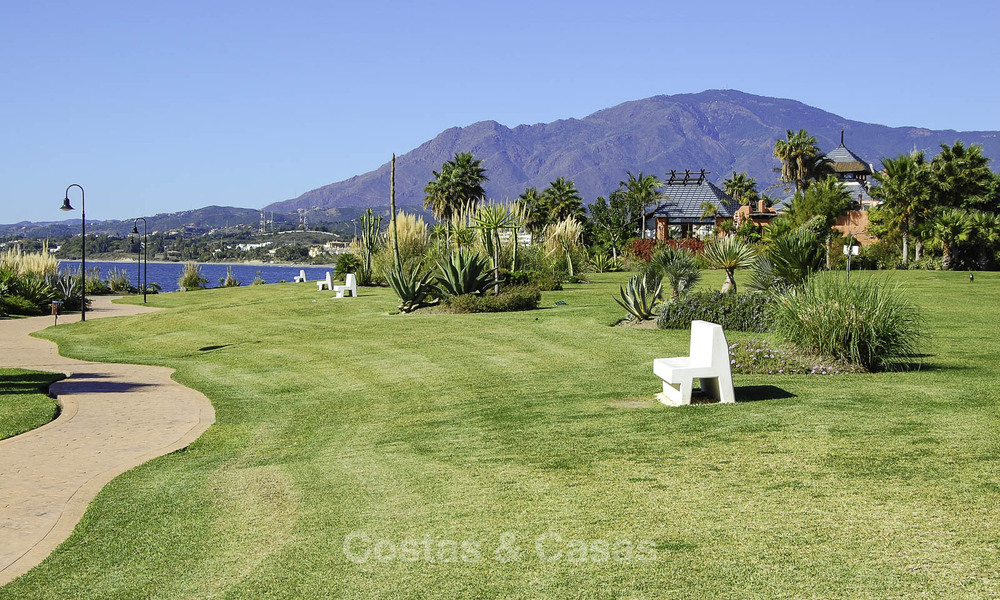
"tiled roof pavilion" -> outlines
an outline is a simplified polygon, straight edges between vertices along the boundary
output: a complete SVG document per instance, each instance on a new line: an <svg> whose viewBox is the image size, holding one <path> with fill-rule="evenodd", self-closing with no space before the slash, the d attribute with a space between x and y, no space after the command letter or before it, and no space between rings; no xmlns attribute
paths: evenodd
<svg viewBox="0 0 1000 600"><path fill-rule="evenodd" d="M680 236L685 237L693 234L696 228L709 228L733 217L737 203L721 189L706 179L707 171L703 170L692 172L688 170L682 173L672 170L663 190L665 200L651 212L647 214L646 231L654 230L656 239L664 240L668 238L672 227L680 227ZM705 210L702 206L707 202L715 206L715 216L704 218Z"/></svg>
<svg viewBox="0 0 1000 600"><path fill-rule="evenodd" d="M702 205L706 202L710 202L716 206L717 216L726 219L732 218L737 203L721 189L706 179L707 172L703 171L694 173L688 172L681 174L672 171L671 176L665 183L664 193L666 200L650 213L649 217L667 218L670 224L714 224L714 219L704 219Z"/></svg>

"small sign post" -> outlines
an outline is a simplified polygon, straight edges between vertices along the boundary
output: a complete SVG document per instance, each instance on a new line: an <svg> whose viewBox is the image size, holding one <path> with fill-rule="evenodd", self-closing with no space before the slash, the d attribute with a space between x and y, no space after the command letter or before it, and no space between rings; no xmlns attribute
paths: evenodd
<svg viewBox="0 0 1000 600"><path fill-rule="evenodd" d="M843 246L843 251L847 258L846 267L846 275L847 281L849 284L851 260L851 257L859 255L860 246L854 244L854 238L852 235L848 240L848 244Z"/></svg>

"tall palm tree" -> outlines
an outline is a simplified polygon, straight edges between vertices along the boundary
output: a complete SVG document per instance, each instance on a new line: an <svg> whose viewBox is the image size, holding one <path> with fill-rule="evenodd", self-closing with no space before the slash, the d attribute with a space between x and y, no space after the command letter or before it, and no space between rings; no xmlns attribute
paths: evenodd
<svg viewBox="0 0 1000 600"><path fill-rule="evenodd" d="M929 212L931 173L922 151L916 151L908 155L902 154L895 159L887 158L882 160L883 169L872 176L879 185L872 189L871 195L885 202L881 208L889 218L887 223L890 228L900 232L902 239L902 261L904 265L909 261L909 242L911 230L922 222Z"/></svg>
<svg viewBox="0 0 1000 600"><path fill-rule="evenodd" d="M726 270L726 279L721 289L722 292L736 291L735 270L739 268L745 268L751 266L756 256L756 251L749 243L736 236L728 236L705 245L704 257L712 267Z"/></svg>
<svg viewBox="0 0 1000 600"><path fill-rule="evenodd" d="M455 158L444 163L440 172L432 171L434 179L425 186L425 195L424 206L431 209L436 219L446 222L451 220L456 212L463 209L473 210L480 199L484 197L483 183L488 180L480 159L475 159L471 153L456 153Z"/></svg>
<svg viewBox="0 0 1000 600"><path fill-rule="evenodd" d="M518 200L523 207L524 215L524 225L527 231L531 234L533 243L535 237L542 232L549 222L548 210L545 206L544 199L536 187L528 187L524 192L519 195Z"/></svg>
<svg viewBox="0 0 1000 600"><path fill-rule="evenodd" d="M959 140L951 146L940 144L941 150L931 161L932 181L932 195L939 206L973 208L986 193L993 180L993 174L988 165L990 159L983 155L982 145L972 144L967 147Z"/></svg>
<svg viewBox="0 0 1000 600"><path fill-rule="evenodd" d="M646 212L650 205L654 204L664 197L661 189L662 183L655 175L644 175L640 170L636 176L627 170L627 180L620 182L619 186L624 192L638 220L638 233L641 238L644 233Z"/></svg>
<svg viewBox="0 0 1000 600"><path fill-rule="evenodd" d="M571 217L583 221L585 210L582 197L572 181L558 176L542 194L543 204L548 210L548 223L557 223Z"/></svg>
<svg viewBox="0 0 1000 600"><path fill-rule="evenodd" d="M781 181L787 184L793 184L796 191L802 191L808 187L810 180L825 176L829 168L830 161L824 157L818 146L816 137L812 136L804 129L800 129L797 133L790 130L786 130L786 139L777 139L774 148L773 155L781 161Z"/></svg>
<svg viewBox="0 0 1000 600"><path fill-rule="evenodd" d="M740 173L733 171L732 176L723 181L722 187L726 194L742 205L751 205L757 200L759 196L755 179L744 172Z"/></svg>
<svg viewBox="0 0 1000 600"><path fill-rule="evenodd" d="M967 240L972 229L972 225L966 212L960 209L948 208L939 212L932 228L932 234L942 245L942 269L948 270L952 267L953 253L956 245Z"/></svg>

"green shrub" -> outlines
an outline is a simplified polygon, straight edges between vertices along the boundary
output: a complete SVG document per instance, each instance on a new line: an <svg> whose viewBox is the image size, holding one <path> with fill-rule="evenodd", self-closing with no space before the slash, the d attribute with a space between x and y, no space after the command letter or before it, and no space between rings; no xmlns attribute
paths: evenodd
<svg viewBox="0 0 1000 600"><path fill-rule="evenodd" d="M128 274L125 269L120 270L116 267L109 270L106 282L107 287L111 292L118 293L129 293L134 291Z"/></svg>
<svg viewBox="0 0 1000 600"><path fill-rule="evenodd" d="M255 273L255 277L254 279L251 283L251 285L261 285L266 284L266 281L262 278L260 269Z"/></svg>
<svg viewBox="0 0 1000 600"><path fill-rule="evenodd" d="M468 294L451 297L445 302L451 312L462 313L509 312L536 309L541 299L541 294L539 288L532 286L512 286L497 295L490 294L480 295Z"/></svg>
<svg viewBox="0 0 1000 600"><path fill-rule="evenodd" d="M335 273L339 274L342 277L346 277L347 274L354 273L358 273L362 266L361 259L355 254L349 252L347 253L343 253L338 256L335 266Z"/></svg>
<svg viewBox="0 0 1000 600"><path fill-rule="evenodd" d="M553 275L550 271L538 270L520 270L507 273L506 277L502 277L507 283L513 286L533 286L542 291L557 291L562 289L562 285Z"/></svg>
<svg viewBox="0 0 1000 600"><path fill-rule="evenodd" d="M770 331L770 312L775 301L765 294L729 293L714 292L695 292L687 294L672 302L665 303L657 320L657 326L662 329L688 329L692 320L703 320L719 324L726 330L761 332Z"/></svg>
<svg viewBox="0 0 1000 600"><path fill-rule="evenodd" d="M806 350L848 361L869 370L885 370L909 367L917 355L917 348L922 337L922 323L916 308L907 301L898 285L890 286L884 282L871 281L849 284L844 279L832 275L825 277L813 277L796 295L784 294L778 298L773 312L775 329L784 339Z"/></svg>
<svg viewBox="0 0 1000 600"><path fill-rule="evenodd" d="M7 295L5 296L0 296L0 315L37 316L44 314L44 309L36 303L21 296L15 295Z"/></svg>
<svg viewBox="0 0 1000 600"><path fill-rule="evenodd" d="M666 280L671 290L670 298L675 299L687 292L699 282L702 276L696 256L692 251L677 247L661 246L655 249L649 262L645 264L640 272L645 276L648 286L654 286Z"/></svg>
<svg viewBox="0 0 1000 600"><path fill-rule="evenodd" d="M93 267L86 270L85 279L86 294L90 296L99 295L106 295L112 293L107 284L102 278L99 267Z"/></svg>
<svg viewBox="0 0 1000 600"><path fill-rule="evenodd" d="M208 279L204 277L199 265L194 262L187 262L184 265L182 274L178 280L178 286L185 291L199 289L203 289L208 282Z"/></svg>
<svg viewBox="0 0 1000 600"><path fill-rule="evenodd" d="M232 272L232 266L227 267L226 277L218 279L221 287L236 287L240 286L240 282L236 279Z"/></svg>

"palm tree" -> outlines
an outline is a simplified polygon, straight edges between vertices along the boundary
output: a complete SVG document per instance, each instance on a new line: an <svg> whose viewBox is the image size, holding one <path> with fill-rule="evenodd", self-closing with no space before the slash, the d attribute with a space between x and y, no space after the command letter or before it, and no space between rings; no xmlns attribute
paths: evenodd
<svg viewBox="0 0 1000 600"><path fill-rule="evenodd" d="M976 264L979 269L984 270L989 266L989 254L1000 239L1000 215L978 210L969 211L969 221L971 228L970 236L974 238L974 246L977 250Z"/></svg>
<svg viewBox="0 0 1000 600"><path fill-rule="evenodd" d="M542 194L543 205L547 207L549 215L548 223L557 223L571 217L582 220L585 212L582 197L572 181L558 176Z"/></svg>
<svg viewBox="0 0 1000 600"><path fill-rule="evenodd" d="M802 191L807 188L811 179L815 179L828 174L830 161L821 152L817 144L817 139L809 134L805 129L801 129L796 133L791 130L786 130L786 139L780 139L775 142L773 155L781 161L781 181L787 184L793 184L796 191Z"/></svg>
<svg viewBox="0 0 1000 600"><path fill-rule="evenodd" d="M724 192L741 205L752 205L759 197L755 179L744 172L738 173L734 171L731 177L724 180L722 185Z"/></svg>
<svg viewBox="0 0 1000 600"><path fill-rule="evenodd" d="M528 187L524 192L519 195L518 200L523 208L524 220L524 227L531 234L533 243L536 235L542 232L548 223L548 212L544 204L544 200L542 196L535 187Z"/></svg>
<svg viewBox="0 0 1000 600"><path fill-rule="evenodd" d="M982 154L982 145L972 144L966 148L961 141L957 141L951 146L940 144L941 150L931 161L932 181L931 180L932 194L938 206L973 208L985 194L993 179L993 174L988 165L989 159Z"/></svg>
<svg viewBox="0 0 1000 600"><path fill-rule="evenodd" d="M902 237L902 261L905 266L909 258L909 239L911 230L921 222L929 210L931 173L922 151L916 151L908 155L903 154L894 159L886 158L882 160L883 169L873 177L880 184L871 191L873 197L883 200L884 204L881 210L885 210L889 218L887 224L891 228L899 231Z"/></svg>
<svg viewBox="0 0 1000 600"><path fill-rule="evenodd" d="M425 186L425 195L424 206L431 209L435 217L440 221L450 221L457 210L465 209L474 210L478 201L485 196L483 184L488 179L479 159L475 159L471 153L456 153L455 158L444 163L440 172L432 171L434 179Z"/></svg>
<svg viewBox="0 0 1000 600"><path fill-rule="evenodd" d="M639 237L643 237L646 213L648 207L663 198L663 194L660 190L662 183L655 175L644 175L640 170L636 176L627 170L627 180L620 182L619 187L624 191L633 211L638 218L638 231Z"/></svg>
<svg viewBox="0 0 1000 600"><path fill-rule="evenodd" d="M932 228L932 234L942 245L942 269L948 270L952 267L953 251L957 244L967 240L973 228L967 213L961 209L949 208L942 211L938 214Z"/></svg>
<svg viewBox="0 0 1000 600"><path fill-rule="evenodd" d="M737 288L734 274L737 268L745 268L751 266L756 255L755 248L737 236L726 236L707 245L704 250L704 257L712 267L726 270L726 279L721 289L723 293L731 291L735 292Z"/></svg>

